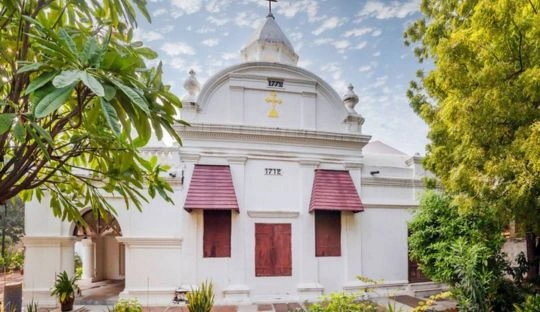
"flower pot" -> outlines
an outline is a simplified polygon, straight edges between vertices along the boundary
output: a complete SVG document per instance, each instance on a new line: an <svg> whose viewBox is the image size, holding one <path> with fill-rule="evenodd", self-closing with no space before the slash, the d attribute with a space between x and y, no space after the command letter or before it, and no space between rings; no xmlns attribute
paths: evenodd
<svg viewBox="0 0 540 312"><path fill-rule="evenodd" d="M62 312L69 311L73 310L74 298L75 297L68 297L62 302L60 302L61 306L61 310Z"/></svg>

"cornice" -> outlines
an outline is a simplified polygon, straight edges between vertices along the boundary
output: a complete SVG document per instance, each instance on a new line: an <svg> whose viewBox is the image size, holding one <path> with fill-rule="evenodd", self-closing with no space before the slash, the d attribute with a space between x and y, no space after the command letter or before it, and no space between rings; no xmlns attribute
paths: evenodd
<svg viewBox="0 0 540 312"><path fill-rule="evenodd" d="M419 155L414 155L414 156L410 158L405 161L406 165L410 166L414 164L418 164L421 165L424 158L425 157L423 157Z"/></svg>
<svg viewBox="0 0 540 312"><path fill-rule="evenodd" d="M160 249L165 248L181 248L182 244L182 238L176 237L116 237L118 242L123 243L127 246L131 248L143 248L147 249L156 248Z"/></svg>
<svg viewBox="0 0 540 312"><path fill-rule="evenodd" d="M414 209L418 208L418 204L393 204L395 203L390 204L378 203L362 203L365 209L406 209L404 210L410 209Z"/></svg>
<svg viewBox="0 0 540 312"><path fill-rule="evenodd" d="M296 218L299 216L299 212L295 211L264 211L252 210L248 210L247 213L249 217L254 218Z"/></svg>
<svg viewBox="0 0 540 312"><path fill-rule="evenodd" d="M361 182L362 186L369 186L392 187L406 187L410 188L417 187L423 188L425 183L420 179L414 179L392 178L387 178L369 177L363 176Z"/></svg>
<svg viewBox="0 0 540 312"><path fill-rule="evenodd" d="M139 150L142 152L147 153L158 154L173 153L178 153L179 150L177 146L158 146L154 147L144 147Z"/></svg>
<svg viewBox="0 0 540 312"><path fill-rule="evenodd" d="M68 236L63 237L57 236L25 236L21 238L21 240L25 247L49 247L68 246L72 245L78 240L76 237Z"/></svg>
<svg viewBox="0 0 540 312"><path fill-rule="evenodd" d="M306 145L346 147L359 149L366 145L372 137L368 135L307 130L288 129L253 126L215 124L193 123L190 127L177 125L175 129L183 138L196 139L203 139L230 140L246 142L247 141L253 141L295 144L296 145Z"/></svg>

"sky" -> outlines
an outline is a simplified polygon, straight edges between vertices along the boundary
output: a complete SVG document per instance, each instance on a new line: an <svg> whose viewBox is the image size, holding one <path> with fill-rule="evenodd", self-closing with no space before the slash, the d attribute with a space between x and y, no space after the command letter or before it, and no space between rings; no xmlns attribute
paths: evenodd
<svg viewBox="0 0 540 312"><path fill-rule="evenodd" d="M366 118L362 133L374 136L372 140L379 140L410 155L417 153L425 154L427 126L411 109L405 94L410 80L415 79L415 72L423 66L415 58L410 47L405 47L403 43L403 33L409 23L420 17L418 0L280 0L272 4L272 10L277 22L292 43L299 58L298 66L309 70L331 84L341 97L346 93L348 84L352 83L360 100L355 109ZM172 91L180 97L187 93L182 86L191 68L195 70L202 86L209 77L226 67L240 63L240 51L255 30L263 23L268 12L268 1L262 0L149 0L148 8L152 17L152 24L147 23L141 18L134 37L155 50L164 66L164 81L172 86Z"/></svg>

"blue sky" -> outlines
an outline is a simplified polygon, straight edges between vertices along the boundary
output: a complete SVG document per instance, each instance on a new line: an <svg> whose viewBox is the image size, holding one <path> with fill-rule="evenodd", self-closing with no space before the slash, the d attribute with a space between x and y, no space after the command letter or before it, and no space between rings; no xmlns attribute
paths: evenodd
<svg viewBox="0 0 540 312"><path fill-rule="evenodd" d="M410 109L405 93L409 82L420 67L409 48L403 45L402 34L408 24L419 17L419 0L388 1L384 0L280 0L272 6L277 22L294 46L297 53L300 57L298 65L318 75L331 84L339 94L343 95L349 82L353 84L360 100L356 108L366 119L363 132L408 154L425 151L427 127ZM149 24L140 19L139 27L135 33L135 39L140 40L158 52L164 64L165 80L180 97L186 94L182 86L190 67L196 71L199 80L202 84L221 69L240 62L240 50L257 27L263 22L268 12L268 2L263 0L150 0L148 6L153 22Z"/></svg>

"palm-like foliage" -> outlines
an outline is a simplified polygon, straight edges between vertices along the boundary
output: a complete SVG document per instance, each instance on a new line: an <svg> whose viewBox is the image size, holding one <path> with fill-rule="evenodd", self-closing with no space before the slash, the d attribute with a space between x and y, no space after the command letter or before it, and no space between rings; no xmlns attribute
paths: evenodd
<svg viewBox="0 0 540 312"><path fill-rule="evenodd" d="M77 284L78 278L75 274L73 277L69 277L66 271L64 271L58 274L57 274L54 285L51 291L51 296L55 296L59 298L60 303L63 303L70 299L74 298L79 289Z"/></svg>
<svg viewBox="0 0 540 312"><path fill-rule="evenodd" d="M210 312L213 306L214 302L214 297L215 297L213 289L213 282L206 281L200 284L198 289L188 292L186 296L188 303L187 307L190 312Z"/></svg>

